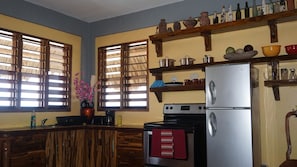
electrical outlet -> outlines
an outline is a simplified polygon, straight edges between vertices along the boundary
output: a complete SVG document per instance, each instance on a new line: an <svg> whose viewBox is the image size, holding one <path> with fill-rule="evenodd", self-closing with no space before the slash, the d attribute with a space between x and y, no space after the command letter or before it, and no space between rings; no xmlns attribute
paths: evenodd
<svg viewBox="0 0 297 167"><path fill-rule="evenodd" d="M171 82L177 82L177 78L174 76L171 77Z"/></svg>
<svg viewBox="0 0 297 167"><path fill-rule="evenodd" d="M190 76L190 78L191 80L196 79L198 79L199 75L196 73L192 73Z"/></svg>

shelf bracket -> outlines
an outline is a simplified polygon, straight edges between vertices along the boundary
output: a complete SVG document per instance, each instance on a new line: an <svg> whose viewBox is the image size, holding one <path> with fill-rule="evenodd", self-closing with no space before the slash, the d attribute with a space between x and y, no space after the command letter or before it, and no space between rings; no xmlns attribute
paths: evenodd
<svg viewBox="0 0 297 167"><path fill-rule="evenodd" d="M163 52L162 41L160 40L156 41L154 41L155 46L155 50L157 54L157 57L162 57L163 56Z"/></svg>
<svg viewBox="0 0 297 167"><path fill-rule="evenodd" d="M279 87L280 86L272 86L273 91L275 100L277 101L281 101L280 100Z"/></svg>
<svg viewBox="0 0 297 167"><path fill-rule="evenodd" d="M270 35L271 43L279 42L278 41L278 34L276 20L269 20L268 23L270 30Z"/></svg>
<svg viewBox="0 0 297 167"><path fill-rule="evenodd" d="M278 60L274 60L272 61L267 65L271 65L271 71L272 69L271 74L273 76L271 76L273 80L278 80L278 68L279 62ZM279 87L280 86L275 85L277 86L272 86L274 97L276 101L279 101L280 100Z"/></svg>
<svg viewBox="0 0 297 167"><path fill-rule="evenodd" d="M156 97L157 97L158 102L161 103L162 101L162 92L154 92Z"/></svg>
<svg viewBox="0 0 297 167"><path fill-rule="evenodd" d="M204 37L205 51L211 51L212 50L211 41L211 32L209 31L205 32L201 32L201 35Z"/></svg>
<svg viewBox="0 0 297 167"><path fill-rule="evenodd" d="M159 103L163 102L162 101L162 92L154 92L155 96L156 96ZM162 80L163 78L162 73L154 73L151 75L155 76L155 80Z"/></svg>

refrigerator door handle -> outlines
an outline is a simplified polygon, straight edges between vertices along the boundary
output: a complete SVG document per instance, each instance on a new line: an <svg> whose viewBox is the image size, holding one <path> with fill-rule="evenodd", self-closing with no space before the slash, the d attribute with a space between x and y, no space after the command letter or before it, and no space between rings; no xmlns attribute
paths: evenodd
<svg viewBox="0 0 297 167"><path fill-rule="evenodd" d="M216 101L216 86L214 81L212 79L209 83L209 89L211 100L211 104L214 105Z"/></svg>
<svg viewBox="0 0 297 167"><path fill-rule="evenodd" d="M210 136L214 137L216 135L217 129L217 121L216 116L214 112L211 112L209 116L208 123L208 131Z"/></svg>

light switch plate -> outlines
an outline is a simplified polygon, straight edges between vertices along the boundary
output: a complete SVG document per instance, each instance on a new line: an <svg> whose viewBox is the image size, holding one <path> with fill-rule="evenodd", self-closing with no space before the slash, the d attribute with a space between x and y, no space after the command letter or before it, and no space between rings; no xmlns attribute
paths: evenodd
<svg viewBox="0 0 297 167"><path fill-rule="evenodd" d="M177 77L173 76L171 78L171 82L177 82Z"/></svg>
<svg viewBox="0 0 297 167"><path fill-rule="evenodd" d="M191 80L196 79L198 79L199 75L196 73L192 73L190 76L190 78Z"/></svg>

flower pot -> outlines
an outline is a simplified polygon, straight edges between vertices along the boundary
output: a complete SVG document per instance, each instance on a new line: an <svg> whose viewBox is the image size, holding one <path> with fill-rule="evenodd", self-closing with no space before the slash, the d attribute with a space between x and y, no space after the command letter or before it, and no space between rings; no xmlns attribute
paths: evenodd
<svg viewBox="0 0 297 167"><path fill-rule="evenodd" d="M90 104L86 101L82 101L81 104L80 115L82 119L83 122L87 124L92 124L92 123L94 116L94 112L95 112L93 103L91 104Z"/></svg>

